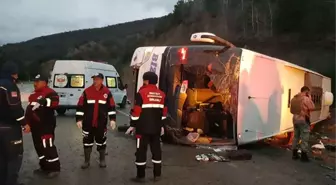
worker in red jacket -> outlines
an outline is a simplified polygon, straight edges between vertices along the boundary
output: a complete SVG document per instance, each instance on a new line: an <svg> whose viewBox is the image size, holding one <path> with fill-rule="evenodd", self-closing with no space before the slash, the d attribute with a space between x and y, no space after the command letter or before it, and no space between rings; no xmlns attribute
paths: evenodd
<svg viewBox="0 0 336 185"><path fill-rule="evenodd" d="M160 138L164 133L164 127L163 120L165 120L167 115L167 110L165 98L165 93L158 89L156 85L158 81L158 76L153 72L146 72L143 76L144 85L139 89L139 91L136 95L133 110L132 108L131 117L130 127L125 134L129 134L135 131L136 135L137 142L136 146L136 160L137 174L136 178L131 179L137 182L144 182L145 175L147 147L149 143L152 154L152 160L154 168L153 170L154 176L154 180L157 181L161 178L161 145Z"/></svg>
<svg viewBox="0 0 336 185"><path fill-rule="evenodd" d="M90 156L92 151L92 147L95 141L97 146L97 150L100 155L100 167L105 169L106 165L105 158L106 145L107 123L107 119L109 116L111 129L114 130L116 127L116 112L115 103L112 95L108 88L103 85L104 76L100 73L98 73L93 76L93 85L85 89L83 93L78 102L76 116L77 126L82 129L83 136L84 154L85 158L84 163L81 167L84 169L88 168L90 165Z"/></svg>
<svg viewBox="0 0 336 185"><path fill-rule="evenodd" d="M55 136L56 118L54 114L54 110L58 107L59 101L59 97L55 91L47 86L48 81L48 77L41 75L37 75L34 80L34 86L35 90L29 97L29 103L26 110L26 115L25 115L27 123L29 124L35 149L38 155L40 168L33 172L42 175L46 175L50 178L56 177L60 171L60 162L58 156L57 149L54 143Z"/></svg>

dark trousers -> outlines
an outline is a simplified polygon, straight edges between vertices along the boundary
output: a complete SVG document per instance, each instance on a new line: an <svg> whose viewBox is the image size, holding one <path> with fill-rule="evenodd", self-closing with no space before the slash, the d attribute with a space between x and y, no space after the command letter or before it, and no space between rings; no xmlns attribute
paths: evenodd
<svg viewBox="0 0 336 185"><path fill-rule="evenodd" d="M0 185L11 185L17 183L18 176L22 163L23 150L22 131L21 126L16 123L8 124L4 124L0 123Z"/></svg>
<svg viewBox="0 0 336 185"><path fill-rule="evenodd" d="M49 139L43 139L42 136L44 135L41 129L37 126L31 128L32 136L33 141L36 152L39 158L39 164L41 169L47 172L55 172L60 171L60 163L58 155L57 149L54 143L55 138L54 129L56 128L53 128L53 132L49 134L53 137Z"/></svg>
<svg viewBox="0 0 336 185"><path fill-rule="evenodd" d="M136 134L136 140L137 138L136 145L136 162L135 162L137 169L137 177L140 178L144 178L145 176L145 172L147 157L147 148L149 144L152 155L152 160L154 167L153 172L155 177L161 176L161 150L160 135L148 135L146 134L142 135Z"/></svg>
<svg viewBox="0 0 336 185"><path fill-rule="evenodd" d="M106 142L107 138L106 137L107 133L107 129L105 125L104 127L87 127L83 128L82 135L83 133L83 142L84 148L92 148L93 145L95 140L97 147L97 151L105 150L106 148Z"/></svg>

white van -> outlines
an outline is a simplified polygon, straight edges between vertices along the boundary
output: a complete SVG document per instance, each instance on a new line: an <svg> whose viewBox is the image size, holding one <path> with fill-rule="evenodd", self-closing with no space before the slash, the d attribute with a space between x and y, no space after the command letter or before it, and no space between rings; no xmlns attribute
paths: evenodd
<svg viewBox="0 0 336 185"><path fill-rule="evenodd" d="M57 110L58 115L62 115L69 109L75 109L77 105L78 100L85 88L91 86L93 82L91 77L96 73L102 73L104 76L104 85L109 88L113 96L115 101L120 107L120 108L124 108L127 102L127 98L126 91L127 85L122 83L121 79L119 75L114 66L108 64L97 62L92 61L72 60L56 60L53 70L51 74L50 86L57 92L60 98L59 108Z"/></svg>

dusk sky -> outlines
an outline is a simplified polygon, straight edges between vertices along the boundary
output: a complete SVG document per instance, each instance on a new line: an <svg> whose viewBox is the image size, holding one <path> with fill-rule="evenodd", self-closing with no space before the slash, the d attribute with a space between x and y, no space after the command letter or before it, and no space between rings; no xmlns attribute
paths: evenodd
<svg viewBox="0 0 336 185"><path fill-rule="evenodd" d="M159 17L167 14L172 11L177 0L93 0L58 0L54 1L50 0L0 0L0 44L19 42L28 40L37 37L67 31L87 28L102 27L109 25L152 17Z"/></svg>

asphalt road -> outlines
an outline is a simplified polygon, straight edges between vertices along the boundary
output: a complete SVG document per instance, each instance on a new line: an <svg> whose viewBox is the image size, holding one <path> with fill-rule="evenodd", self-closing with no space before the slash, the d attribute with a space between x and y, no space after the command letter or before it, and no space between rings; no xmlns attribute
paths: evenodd
<svg viewBox="0 0 336 185"><path fill-rule="evenodd" d="M202 185L206 184L217 185L252 185L256 184L261 185L331 185L336 183L326 175L334 176L334 171L320 167L319 162L315 161L307 164L291 160L291 155L290 151L266 145L258 144L246 147L253 155L252 160L248 161L233 161L224 163L200 162L195 161L195 155L210 151L187 147L163 144L163 174L162 181L154 183L160 185ZM122 133L109 130L107 146L108 153L107 160L107 169L100 169L98 165L98 155L95 151L91 159L91 167L86 170L82 170L80 166L83 160L82 137L81 132L76 126L74 116L74 111L69 111L65 116L57 118L56 139L55 143L58 149L61 163L61 173L59 177L51 180L34 175L32 171L38 167L38 159L34 149L30 133L24 136L24 160L19 179L27 185L89 185L93 184L106 185L114 184L117 185L131 185L133 184L129 179L135 175L134 155L135 149L135 141L131 138L126 136ZM129 112L127 109L117 113L117 123L122 125L128 122L128 117L124 114ZM154 184L151 180L152 176L152 166L149 153L147 173L148 180L145 184ZM22 90L26 92L31 90L25 90L23 86Z"/></svg>

